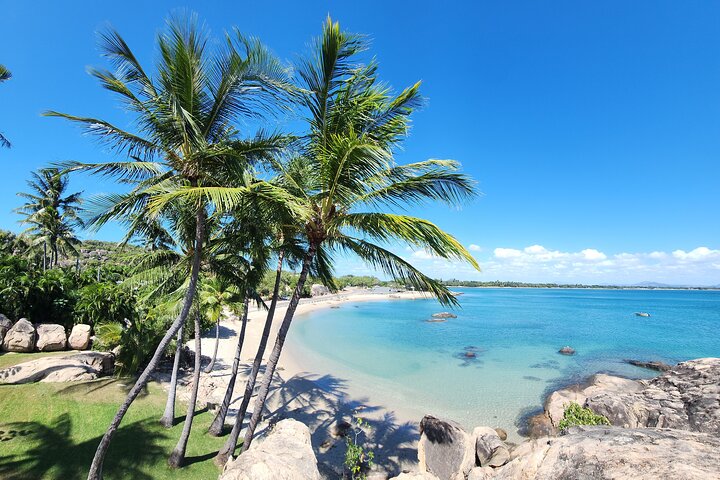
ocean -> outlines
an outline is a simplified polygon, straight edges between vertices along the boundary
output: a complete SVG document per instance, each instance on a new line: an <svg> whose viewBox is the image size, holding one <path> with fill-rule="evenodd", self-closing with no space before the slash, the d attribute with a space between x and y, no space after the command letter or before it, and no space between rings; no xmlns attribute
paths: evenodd
<svg viewBox="0 0 720 480"><path fill-rule="evenodd" d="M356 392L363 392L370 400L391 410L395 408L421 416L426 413L455 420L468 429L481 425L505 428L513 439L519 439L518 431L528 415L541 409L544 396L554 389L580 381L597 372L606 372L634 378L652 377L658 373L624 363L625 359L656 360L671 363L701 357L720 356L720 291L650 290L452 288L459 293L460 308L449 310L458 316L443 322L426 322L435 313L448 310L431 299L348 302L337 308L315 311L295 321L290 334L293 350L302 357L304 367L313 372L330 372ZM565 345L577 350L572 357L557 353ZM633 312L649 312L651 317L638 317Z"/></svg>

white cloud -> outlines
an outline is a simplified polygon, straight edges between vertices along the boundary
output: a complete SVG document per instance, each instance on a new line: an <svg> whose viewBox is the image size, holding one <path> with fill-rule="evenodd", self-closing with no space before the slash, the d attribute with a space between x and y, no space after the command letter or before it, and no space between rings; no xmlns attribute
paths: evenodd
<svg viewBox="0 0 720 480"><path fill-rule="evenodd" d="M595 249L586 249L581 251L582 254L586 260L594 261L599 260L604 260L608 257L605 254Z"/></svg>
<svg viewBox="0 0 720 480"><path fill-rule="evenodd" d="M479 245L474 244L470 244L468 248L471 251L479 252L483 250L482 249Z"/></svg>
<svg viewBox="0 0 720 480"><path fill-rule="evenodd" d="M720 250L712 250L708 248L703 246L704 247L699 247L689 252L685 252L684 250L676 250L672 252L673 257L681 260L696 261L700 261L709 259L720 258Z"/></svg>
<svg viewBox="0 0 720 480"><path fill-rule="evenodd" d="M508 248L495 248L494 253L495 257L500 258L517 258L522 256L522 252L519 250Z"/></svg>
<svg viewBox="0 0 720 480"><path fill-rule="evenodd" d="M424 249L414 251L411 256L413 258L426 260L435 258L431 253Z"/></svg>
<svg viewBox="0 0 720 480"><path fill-rule="evenodd" d="M534 254L541 254L549 252L543 246L539 245L534 245L532 246L526 247L524 250L525 253Z"/></svg>

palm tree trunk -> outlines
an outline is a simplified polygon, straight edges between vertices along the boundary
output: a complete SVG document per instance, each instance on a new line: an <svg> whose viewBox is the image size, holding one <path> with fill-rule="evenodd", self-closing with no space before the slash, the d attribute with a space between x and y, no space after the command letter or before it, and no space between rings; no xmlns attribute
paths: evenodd
<svg viewBox="0 0 720 480"><path fill-rule="evenodd" d="M234 358L230 377L222 403L208 431L212 436L220 436L222 433L226 416L231 402L240 361L241 352L245 336L247 322L249 303L249 295L246 294L243 305L242 324Z"/></svg>
<svg viewBox="0 0 720 480"><path fill-rule="evenodd" d="M272 299L258 348L251 370L247 379L242 401L240 408L236 416L235 424L225 444L215 458L215 463L220 466L224 465L235 450L240 432L255 385L257 377L269 337L275 310L277 304L284 256L284 251L280 250Z"/></svg>
<svg viewBox="0 0 720 480"><path fill-rule="evenodd" d="M175 411L175 404L177 383L177 379L179 368L179 364L183 349L182 341L183 329L182 325L177 334L176 341L176 350L174 358L173 366L167 400L164 413L160 420L160 424L166 428L170 428L174 425Z"/></svg>
<svg viewBox="0 0 720 480"><path fill-rule="evenodd" d="M200 379L201 367L201 340L200 311L198 310L195 316L195 356L193 380L191 394L189 401L185 422L181 435L175 448L172 452L168 460L168 464L174 468L178 468L182 466L194 418Z"/></svg>
<svg viewBox="0 0 720 480"><path fill-rule="evenodd" d="M44 243L43 246L43 271L44 273L47 269L47 243Z"/></svg>
<svg viewBox="0 0 720 480"><path fill-rule="evenodd" d="M101 480L103 462L112 439L118 429L119 425L130 406L147 384L152 373L156 368L170 341L177 333L186 320L192 305L195 294L200 268L205 231L205 208L201 207L196 216L196 223L195 248L189 286L186 292L181 312L160 342L149 363L141 374L116 414L102 438L93 458L88 475L88 480Z"/></svg>
<svg viewBox="0 0 720 480"><path fill-rule="evenodd" d="M214 351L210 362L204 370L204 373L210 373L212 370L216 361L216 358L219 345L219 338L220 320L219 316L216 322L216 329L215 342Z"/></svg>

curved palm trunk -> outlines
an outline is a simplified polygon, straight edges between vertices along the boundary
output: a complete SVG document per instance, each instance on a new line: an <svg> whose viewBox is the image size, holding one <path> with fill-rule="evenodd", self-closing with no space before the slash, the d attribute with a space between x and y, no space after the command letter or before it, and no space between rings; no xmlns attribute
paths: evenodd
<svg viewBox="0 0 720 480"><path fill-rule="evenodd" d="M215 458L215 463L220 466L224 465L233 453L236 447L239 435L255 385L257 377L269 337L275 310L277 304L284 256L284 251L280 250L279 255L278 264L276 272L276 276L271 303L256 355L254 359L252 367L247 380L240 408L236 416L235 424L225 444Z"/></svg>
<svg viewBox="0 0 720 480"><path fill-rule="evenodd" d="M102 438L93 458L88 475L88 480L101 480L103 463L111 441L117 430L119 425L130 406L147 384L152 373L156 369L161 357L171 340L177 333L186 320L191 308L195 294L200 267L205 225L205 211L202 207L197 213L196 222L195 248L189 286L186 292L182 308L180 314L173 323L160 342L150 361L126 397Z"/></svg>
<svg viewBox="0 0 720 480"><path fill-rule="evenodd" d="M175 415L175 404L177 384L177 379L179 368L180 358L182 354L182 342L183 326L181 326L177 334L176 342L177 346L174 358L173 367L166 405L164 413L160 420L160 424L166 428L170 428L173 426Z"/></svg>
<svg viewBox="0 0 720 480"><path fill-rule="evenodd" d="M249 304L249 296L246 294L243 305L242 324L234 358L230 377L222 403L208 431L212 436L220 436L222 433L226 416L231 402L240 362L241 352L244 341L246 329Z"/></svg>
<svg viewBox="0 0 720 480"><path fill-rule="evenodd" d="M216 321L216 329L215 342L214 351L210 362L204 370L204 373L210 373L212 370L216 361L217 354L219 345L219 338L220 320L220 316Z"/></svg>
<svg viewBox="0 0 720 480"><path fill-rule="evenodd" d="M182 466L194 418L200 379L201 367L201 337L200 314L199 309L195 316L194 329L195 327L195 356L193 380L191 394L188 405L186 417L181 435L175 448L172 452L168 460L168 464L174 468L178 468Z"/></svg>

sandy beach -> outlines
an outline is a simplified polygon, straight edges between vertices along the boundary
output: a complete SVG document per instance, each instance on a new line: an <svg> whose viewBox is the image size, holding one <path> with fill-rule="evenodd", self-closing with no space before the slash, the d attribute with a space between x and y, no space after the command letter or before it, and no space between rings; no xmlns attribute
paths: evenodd
<svg viewBox="0 0 720 480"><path fill-rule="evenodd" d="M417 461L414 446L418 436L417 427L422 414L402 405L380 405L372 403L372 393L353 386L347 379L335 377L331 371L309 371L301 353L293 344L291 327L267 404L269 411L265 415L266 419L260 428L260 433L271 423L283 418L291 417L299 420L311 427L313 447L326 477L335 479L341 467L345 450L344 440L331 435L332 427L339 421L352 421L354 417L362 417L370 426L365 430L368 443L376 449L376 462L379 467L391 473L397 473L414 465ZM220 322L220 340L216 364L211 374L203 374L200 391L200 402L219 403L224 392L242 324L236 316ZM429 297L425 294L414 292L376 292L364 288L300 300L293 323L306 321L314 311L340 306L348 302L393 301ZM243 390L246 377L258 346L266 318L266 311L253 305L249 312L245 338L241 354L241 365L228 419L231 424ZM288 301L278 303L273 323L271 338L264 356L264 363L271 352L277 331L286 311ZM215 329L211 329L202 338L202 352L205 357L211 355L215 339ZM187 346L193 347L192 339Z"/></svg>

